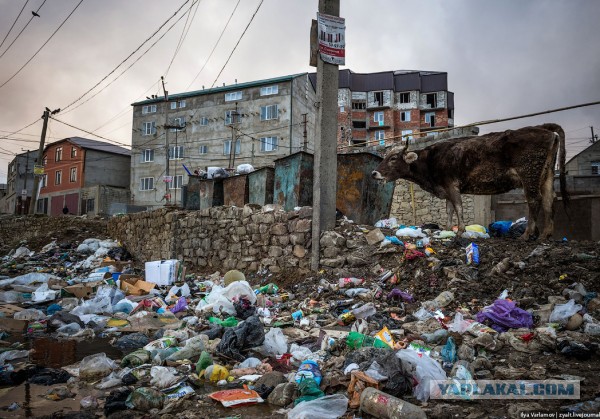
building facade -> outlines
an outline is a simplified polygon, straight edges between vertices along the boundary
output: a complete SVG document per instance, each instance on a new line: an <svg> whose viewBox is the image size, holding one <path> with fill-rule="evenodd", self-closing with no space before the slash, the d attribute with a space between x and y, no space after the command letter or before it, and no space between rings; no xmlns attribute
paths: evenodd
<svg viewBox="0 0 600 419"><path fill-rule="evenodd" d="M162 206L168 203L181 205L181 187L187 183L188 177L186 168L191 172L198 169L205 170L209 167L234 168L243 163L249 163L256 168L271 165L275 159L306 149L311 152L314 148L315 100L315 91L308 78L308 73L299 74L184 93L167 95L167 100L163 97L154 97L144 101L133 103L133 120L131 178L130 188L134 204L151 207Z"/></svg>
<svg viewBox="0 0 600 419"><path fill-rule="evenodd" d="M8 165L6 199L6 212L12 214L27 214L29 210L29 205L31 200L33 188L33 182L34 176L33 171L37 156L37 151L28 151L17 155Z"/></svg>
<svg viewBox="0 0 600 419"><path fill-rule="evenodd" d="M112 197L115 203L129 203L129 192L130 150L108 143L77 137L71 137L50 144L45 148L43 158L44 174L40 180L41 184L40 193L37 203L37 212L54 216L61 215L65 212L76 215L88 214L95 215L102 215L106 214L107 203L99 201L99 197L104 196ZM101 195L99 191L100 185L105 189L115 189L115 193Z"/></svg>
<svg viewBox="0 0 600 419"><path fill-rule="evenodd" d="M569 175L574 176L600 176L600 141L596 141L588 147L569 160L566 164L566 169Z"/></svg>
<svg viewBox="0 0 600 419"><path fill-rule="evenodd" d="M356 73L348 69L339 71L338 110L338 151L343 152L370 146L376 146L406 138L411 139L418 134L454 126L454 97L453 92L448 91L447 73L426 71L389 71L374 73ZM311 74L311 82L316 86L316 74Z"/></svg>

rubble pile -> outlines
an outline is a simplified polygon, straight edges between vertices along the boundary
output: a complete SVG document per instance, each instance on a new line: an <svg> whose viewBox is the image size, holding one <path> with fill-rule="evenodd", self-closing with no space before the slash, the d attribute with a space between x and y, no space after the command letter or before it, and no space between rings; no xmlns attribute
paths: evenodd
<svg viewBox="0 0 600 419"><path fill-rule="evenodd" d="M3 417L18 416L37 408L36 415L79 411L82 415L114 417L125 414L139 417L225 417L239 414L243 417L330 418L347 417L516 417L522 411L597 412L600 408L599 388L600 300L598 293L600 243L518 241L526 223L522 220L482 226L472 225L461 236L433 225L399 226L395 220L382 220L374 226L360 226L342 218L335 231L322 234L323 270L317 273L238 270L206 273L195 272L179 259L133 261L129 252L116 241L91 238L67 243L52 241L40 249L18 245L0 260L0 380L7 393L0 400ZM577 384L580 394L577 400L483 400L451 383L472 383L479 380L549 380ZM67 365L52 365L31 348L43 338L58 342L66 349L74 342L97 342L102 351L86 353ZM37 391L39 401L20 400L16 394L25 382ZM436 388L438 380L449 385ZM350 257L339 249L351 249Z"/></svg>

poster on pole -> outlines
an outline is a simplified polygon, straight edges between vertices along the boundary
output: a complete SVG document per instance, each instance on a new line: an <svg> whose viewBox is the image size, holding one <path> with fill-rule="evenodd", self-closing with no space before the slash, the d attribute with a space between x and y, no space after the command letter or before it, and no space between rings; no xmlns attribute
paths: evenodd
<svg viewBox="0 0 600 419"><path fill-rule="evenodd" d="M318 27L318 40L321 59L325 62L336 65L345 65L345 19L340 17L317 13Z"/></svg>
<svg viewBox="0 0 600 419"><path fill-rule="evenodd" d="M34 165L34 175L43 175L44 173L44 166L42 165Z"/></svg>

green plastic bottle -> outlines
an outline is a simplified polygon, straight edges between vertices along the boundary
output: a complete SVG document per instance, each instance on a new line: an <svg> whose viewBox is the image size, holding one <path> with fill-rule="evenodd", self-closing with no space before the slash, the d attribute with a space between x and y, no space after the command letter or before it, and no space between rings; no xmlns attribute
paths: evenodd
<svg viewBox="0 0 600 419"><path fill-rule="evenodd" d="M212 357L209 352L205 351L202 351L198 361L196 365L196 373L199 374L209 366L213 364L213 360Z"/></svg>
<svg viewBox="0 0 600 419"><path fill-rule="evenodd" d="M238 320L234 317L229 317L224 320L214 317L210 317L209 320L210 323L218 324L224 327L232 327L237 326L238 322Z"/></svg>
<svg viewBox="0 0 600 419"><path fill-rule="evenodd" d="M357 332L350 332L346 340L347 346L351 349L357 349L363 347L388 348L390 347L386 343L379 339L374 338Z"/></svg>

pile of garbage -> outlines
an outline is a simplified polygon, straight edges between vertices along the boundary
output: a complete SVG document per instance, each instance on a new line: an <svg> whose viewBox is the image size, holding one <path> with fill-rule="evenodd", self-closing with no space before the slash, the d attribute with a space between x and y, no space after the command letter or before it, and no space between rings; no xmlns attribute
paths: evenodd
<svg viewBox="0 0 600 419"><path fill-rule="evenodd" d="M461 237L433 226L398 226L394 220L383 220L367 230L368 240L383 249L394 248L361 272L340 276L338 271L320 272L294 285L266 273L220 272L204 275L190 273L180 260L146 261L143 270L135 268L128 251L114 241L90 239L67 251L53 242L37 253L21 246L2 259L0 273L22 272L16 276L0 276L0 378L2 385L16 387L25 382L50 386L45 397L53 402L77 397L82 411L102 412L107 416L126 411L163 416L191 409L215 418L228 415L227 410L240 407L259 416L298 418L335 418L363 414L378 418L439 416L441 409L451 405L466 413L477 394L462 391L459 386L437 387L431 383L471 383L477 380L559 380L580 385L583 403L561 400L543 401L554 409L571 412L597 412L600 407L597 391L598 375L590 365L597 365L600 336L600 299L597 294L599 244L590 244L584 251L567 242L523 245L514 240L523 222L498 225L496 229L470 225ZM87 356L76 363L55 368L28 362L32 354L26 342L42 337L63 340L107 339L123 354L119 359L102 352ZM490 407L507 413L508 403ZM540 271L553 258L562 262ZM14 402L7 410L18 410L23 407ZM545 279L534 282L534 271ZM511 246L519 251L500 251ZM476 408L481 415L491 412Z"/></svg>

